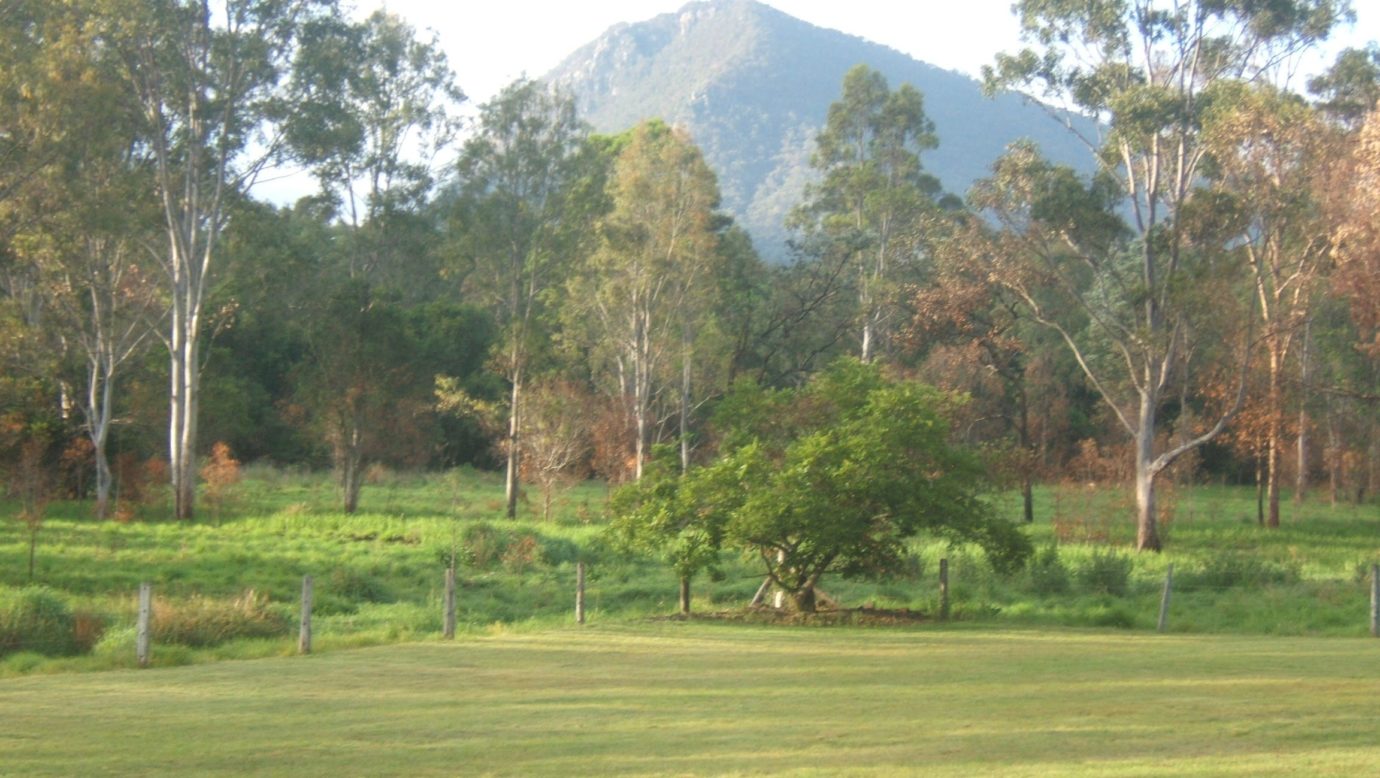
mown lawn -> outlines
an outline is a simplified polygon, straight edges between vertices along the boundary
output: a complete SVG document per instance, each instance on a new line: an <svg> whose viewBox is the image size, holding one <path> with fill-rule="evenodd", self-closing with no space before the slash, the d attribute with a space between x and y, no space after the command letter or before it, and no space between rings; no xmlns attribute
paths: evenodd
<svg viewBox="0 0 1380 778"><path fill-rule="evenodd" d="M802 628L659 622L469 637L457 643L409 643L317 655L136 671L35 676L0 680L0 773L18 775L162 774L425 775L795 774L800 775L1365 775L1380 771L1380 639L1158 635L1129 632L918 627L902 629Z"/></svg>

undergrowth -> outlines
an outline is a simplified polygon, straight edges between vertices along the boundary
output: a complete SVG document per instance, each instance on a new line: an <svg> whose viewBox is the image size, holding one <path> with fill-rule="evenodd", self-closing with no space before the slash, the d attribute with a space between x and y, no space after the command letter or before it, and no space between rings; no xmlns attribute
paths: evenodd
<svg viewBox="0 0 1380 778"><path fill-rule="evenodd" d="M218 520L94 522L85 503L53 502L39 539L34 588L27 579L27 536L17 522L0 522L0 674L132 666L137 587L144 580L155 586L154 663L163 664L292 653L303 575L315 577L314 629L318 650L438 637L441 627L445 568L457 566L459 630L463 635L570 623L576 564L588 566L586 608L590 621L636 619L675 612L678 580L656 562L615 552L603 539L602 517L608 489L589 483L558 496L551 521L537 521L538 507L524 504L520 520L502 518L502 482L493 474L468 471L432 475L384 474L366 488L361 513L346 516L334 509L335 493L328 475L248 466L234 500L221 505ZM1255 526L1251 492L1219 487L1180 488L1164 554L1135 554L1131 520L1114 512L1121 496L1050 489L1038 492L1037 522L1028 529L1038 550L1024 571L998 576L978 550L918 537L903 573L879 583L826 578L821 587L838 604L937 615L939 559L949 561L951 619L963 623L1154 629L1167 565L1174 564L1175 593L1169 623L1171 631L1358 636L1366 631L1369 566L1380 559L1380 535L1372 506L1303 505L1276 531ZM692 587L696 611L728 611L745 606L763 581L757 561L725 554L718 579L696 578ZM997 508L1019 515L1008 495Z"/></svg>

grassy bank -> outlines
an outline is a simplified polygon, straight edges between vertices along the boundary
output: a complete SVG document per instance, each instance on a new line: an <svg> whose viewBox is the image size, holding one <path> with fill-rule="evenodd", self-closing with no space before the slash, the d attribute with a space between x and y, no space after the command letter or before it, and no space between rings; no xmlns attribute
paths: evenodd
<svg viewBox="0 0 1380 778"><path fill-rule="evenodd" d="M674 610L677 584L670 572L651 560L621 556L601 541L604 485L588 483L559 495L551 521L537 519L538 505L528 503L519 522L501 518L501 483L495 475L468 471L433 475L383 474L366 488L361 513L346 517L335 508L335 489L326 475L254 469L229 502L188 525L165 521L156 504L131 523L91 521L86 503L53 503L38 537L35 578L81 617L94 647L77 657L51 657L32 647L0 657L0 675L132 666L137 583L153 582L165 628L153 659L162 666L214 659L279 655L293 652L297 596L303 574L315 577L317 649L428 639L440 632L443 570L453 553L460 562L460 631L472 635L547 628L569 623L576 561L589 564L589 617L596 623L625 622ZM938 602L935 575L940 557L950 559L954 617L970 624L1154 629L1165 566L1175 564L1176 589L1169 629L1182 633L1360 636L1367 630L1367 572L1380 557L1380 520L1373 505L1290 504L1284 527L1268 531L1255 526L1252 491L1203 486L1175 492L1163 555L1135 555L1128 549L1133 530L1122 491L1065 487L1042 489L1031 534L1041 553L1029 570L1007 578L994 575L977 552L918 539L909 574L883 583L825 580L825 590L843 604L934 613ZM695 582L695 608L702 611L740 608L762 580L753 562L726 555L722 580ZM22 524L0 520L0 596L27 584L28 534Z"/></svg>

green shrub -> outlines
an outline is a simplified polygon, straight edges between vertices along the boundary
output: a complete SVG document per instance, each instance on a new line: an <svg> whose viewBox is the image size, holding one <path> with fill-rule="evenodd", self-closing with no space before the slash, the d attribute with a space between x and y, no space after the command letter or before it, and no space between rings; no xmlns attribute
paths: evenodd
<svg viewBox="0 0 1380 778"><path fill-rule="evenodd" d="M237 599L228 602L204 597L197 597L177 602L155 599L151 623L151 638L156 643L200 647L212 646L240 638L265 638L287 635L292 625L291 619L281 612L270 607L267 598L250 590Z"/></svg>
<svg viewBox="0 0 1380 778"><path fill-rule="evenodd" d="M351 602L386 603L394 599L388 588L377 578L350 567L339 567L332 571L327 583L331 594L341 599Z"/></svg>
<svg viewBox="0 0 1380 778"><path fill-rule="evenodd" d="M485 522L478 522L467 527L462 536L461 541L464 551L464 560L472 567L478 569L487 569L502 558L510 541L507 533Z"/></svg>
<svg viewBox="0 0 1380 778"><path fill-rule="evenodd" d="M1067 593L1070 588L1070 578L1069 571L1060 558L1057 545L1051 544L1036 552L1029 562L1028 569L1031 592L1041 595L1054 595Z"/></svg>
<svg viewBox="0 0 1380 778"><path fill-rule="evenodd" d="M0 591L0 656L13 653L29 652L51 656L75 655L90 647L89 643L84 646L77 640L76 621L66 602L57 594L46 587L30 586L21 589Z"/></svg>
<svg viewBox="0 0 1380 778"><path fill-rule="evenodd" d="M1135 627L1135 620L1131 613L1123 606L1119 605L1100 605L1091 609L1087 614L1089 626L1128 629Z"/></svg>
<svg viewBox="0 0 1380 778"><path fill-rule="evenodd" d="M1177 583L1186 588L1214 588L1223 589L1240 586L1258 586L1298 582L1301 575L1297 568L1252 556L1237 553L1216 555L1204 560L1199 567L1187 570L1178 577Z"/></svg>
<svg viewBox="0 0 1380 778"><path fill-rule="evenodd" d="M1089 593L1104 594L1120 597L1126 595L1129 589L1130 574L1133 564L1132 559L1111 549L1094 549L1090 557L1077 569L1077 579L1081 587Z"/></svg>
<svg viewBox="0 0 1380 778"><path fill-rule="evenodd" d="M534 533L525 532L520 534L507 544L502 553L502 561L504 569L512 573L521 575L533 566L539 559L541 555L541 550L538 538Z"/></svg>
<svg viewBox="0 0 1380 778"><path fill-rule="evenodd" d="M574 542L564 538L539 535L540 555L541 561L548 566L555 567L565 564L572 564L582 559L580 546Z"/></svg>

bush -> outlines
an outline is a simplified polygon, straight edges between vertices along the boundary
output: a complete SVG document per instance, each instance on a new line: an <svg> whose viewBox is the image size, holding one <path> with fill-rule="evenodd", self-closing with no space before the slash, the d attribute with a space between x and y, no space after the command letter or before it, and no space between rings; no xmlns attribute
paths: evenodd
<svg viewBox="0 0 1380 778"><path fill-rule="evenodd" d="M174 603L166 600L155 600L152 617L151 636L154 643L175 644L191 647L207 647L242 638L263 638L287 635L292 627L291 619L270 607L267 598L251 590L244 593L241 597L229 602L200 597Z"/></svg>
<svg viewBox="0 0 1380 778"><path fill-rule="evenodd" d="M553 567L557 567L563 564L572 564L582 559L580 546L574 542L563 538L542 535L538 537L540 548L541 561L546 565Z"/></svg>
<svg viewBox="0 0 1380 778"><path fill-rule="evenodd" d="M1031 592L1041 595L1054 595L1067 593L1070 588L1070 578L1069 571L1060 558L1057 546L1051 544L1038 551L1032 558L1028 567Z"/></svg>
<svg viewBox="0 0 1380 778"><path fill-rule="evenodd" d="M1104 594L1120 597L1126 595L1129 589L1130 574L1133 564L1132 559L1113 550L1094 549L1092 555L1078 568L1077 579L1082 588L1089 593Z"/></svg>
<svg viewBox="0 0 1380 778"><path fill-rule="evenodd" d="M1135 625L1134 617L1121 605L1100 605L1090 610L1087 615L1089 625L1096 627L1106 627L1124 629L1132 629Z"/></svg>
<svg viewBox="0 0 1380 778"><path fill-rule="evenodd" d="M464 560L471 566L477 569L487 569L495 562L501 559L510 541L506 533L485 522L479 522L466 527L461 539Z"/></svg>
<svg viewBox="0 0 1380 778"><path fill-rule="evenodd" d="M394 598L388 588L375 577L348 567L341 567L332 571L328 582L329 592L344 600L354 603L364 602L375 603L393 602Z"/></svg>
<svg viewBox="0 0 1380 778"><path fill-rule="evenodd" d="M505 569L510 572L521 575L534 565L538 560L541 550L537 536L531 533L522 533L507 544L502 553L502 562Z"/></svg>
<svg viewBox="0 0 1380 778"><path fill-rule="evenodd" d="M1242 554L1222 554L1204 560L1199 567L1185 571L1178 579L1185 588L1199 587L1224 589L1239 586L1258 586L1298 582L1301 574L1297 568Z"/></svg>
<svg viewBox="0 0 1380 778"><path fill-rule="evenodd" d="M74 655L89 649L100 633L89 624L90 617L84 617L83 640L78 640L76 619L65 601L49 588L40 586L31 586L16 590L0 591L0 655L22 652L29 652L52 656ZM95 638L90 637L92 631L96 633Z"/></svg>

